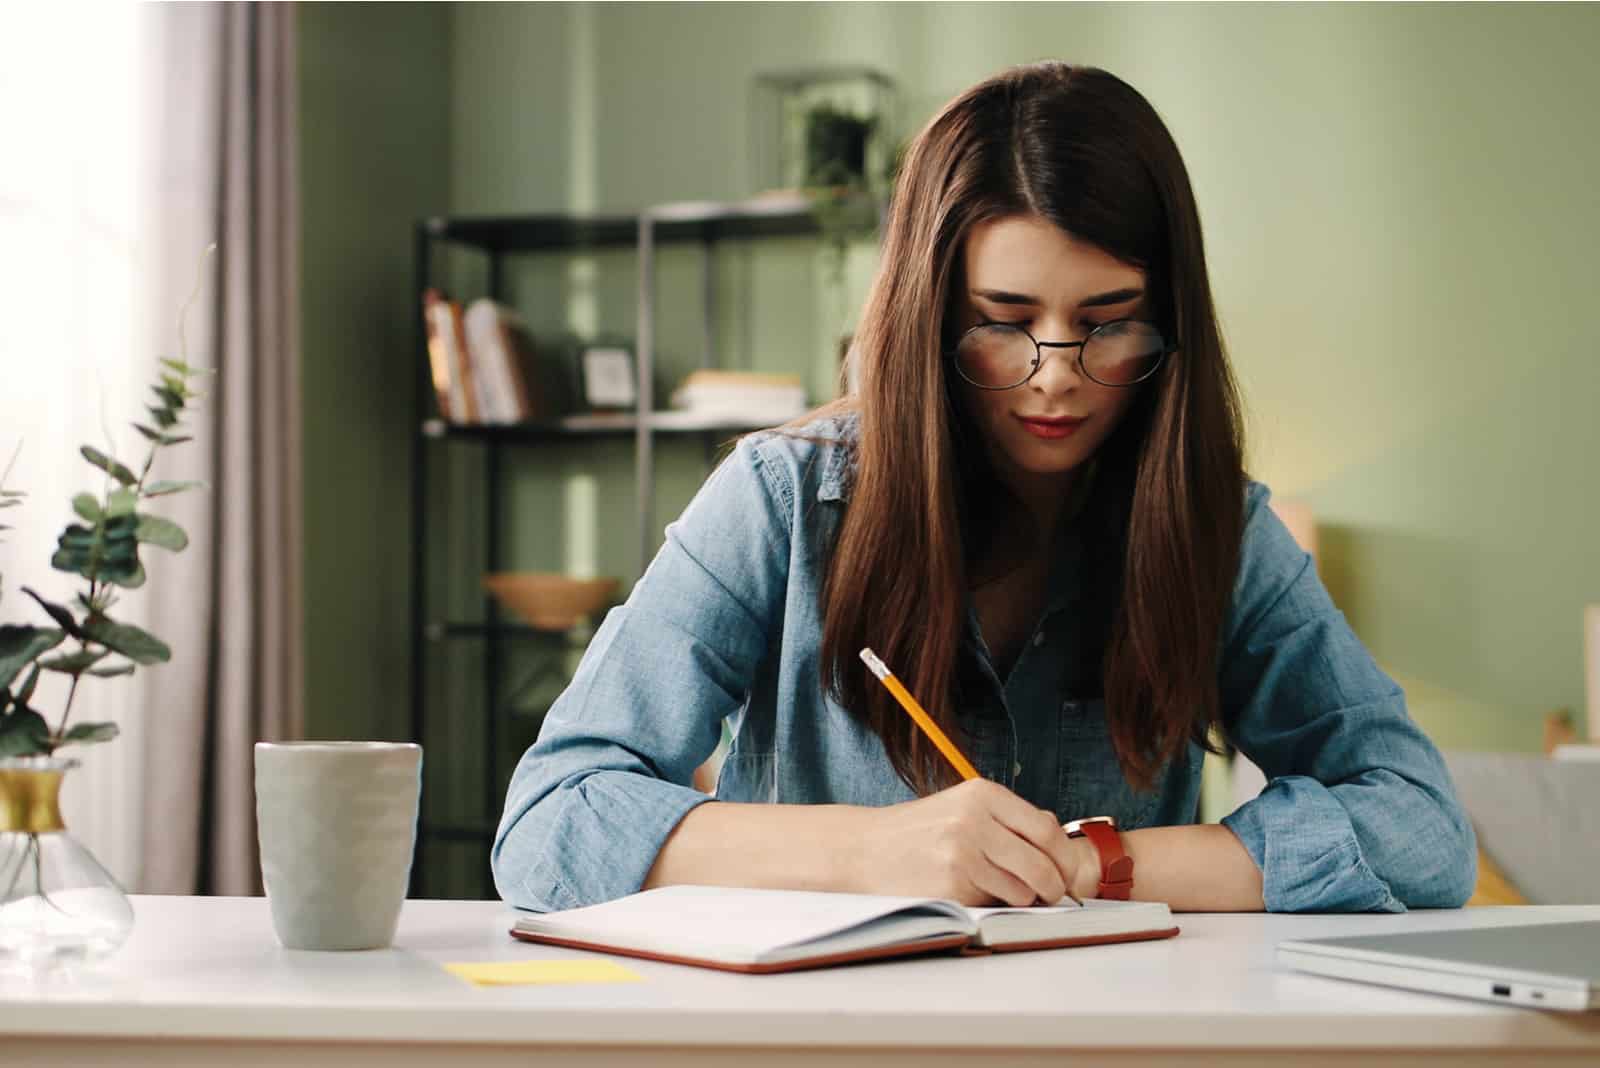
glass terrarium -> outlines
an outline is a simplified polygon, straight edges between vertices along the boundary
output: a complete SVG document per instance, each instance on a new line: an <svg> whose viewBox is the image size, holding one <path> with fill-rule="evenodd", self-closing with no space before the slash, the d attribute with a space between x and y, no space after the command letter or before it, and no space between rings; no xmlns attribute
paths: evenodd
<svg viewBox="0 0 1600 1068"><path fill-rule="evenodd" d="M753 179L759 192L835 190L878 192L886 186L893 162L897 93L894 82L885 74L864 66L806 68L762 73L755 77L751 138Z"/></svg>

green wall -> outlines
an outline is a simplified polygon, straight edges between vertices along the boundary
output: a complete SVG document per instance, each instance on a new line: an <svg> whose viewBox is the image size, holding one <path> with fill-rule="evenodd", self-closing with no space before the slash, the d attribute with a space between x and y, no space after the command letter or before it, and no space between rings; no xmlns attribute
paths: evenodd
<svg viewBox="0 0 1600 1068"><path fill-rule="evenodd" d="M314 738L403 738L407 735L409 458L414 369L410 219L441 209L447 200L450 20L443 4L299 4L302 328L305 477L305 624L307 736Z"/></svg>
<svg viewBox="0 0 1600 1068"><path fill-rule="evenodd" d="M361 241L366 342L410 312L403 277L405 219L442 201L453 212L630 210L655 201L743 196L753 191L748 142L751 75L760 70L831 62L873 64L900 81L906 133L952 95L1002 66L1051 56L1106 67L1139 88L1166 118L1184 152L1199 199L1222 324L1249 403L1253 474L1318 512L1327 584L1382 664L1406 684L1415 715L1443 745L1535 749L1546 710L1582 706L1581 605L1600 599L1600 567L1585 536L1600 521L1589 460L1600 448L1590 406L1600 390L1600 366L1579 342L1600 218L1592 176L1600 167L1590 112L1600 81L1586 44L1600 37L1600 10L1592 7L895 4L805 5L460 5L392 21L306 7L307 37L319 23L330 36L306 55L357 46L336 24L385 25L418 62L388 68L404 85L354 90L388 102L374 124L412 129L421 106L429 145L448 148L439 174L430 153L413 153L401 187L375 191L315 152L343 151L323 133L306 133L307 231L335 258L321 223ZM359 426L360 416L330 394L308 408L307 445L362 442L350 469L312 466L307 546L337 593L311 609L308 634L337 650L312 657L312 705L345 716L399 699L388 651L369 673L369 613L404 607L397 526L373 521L399 490L375 487L402 463L404 426ZM715 257L718 355L733 366L801 368L819 399L827 394L834 336L850 329L875 263L869 244L853 250L842 290L833 287L812 243L721 248ZM512 567L587 566L631 580L635 574L628 447L542 451L515 464L507 529ZM530 260L512 270L514 303L543 330L633 332L633 260L624 254L575 263ZM665 256L658 285L663 389L699 355L698 251ZM353 389L389 351L338 339L347 308L314 317L308 301L306 351L335 364L307 376ZM658 530L687 499L704 467L698 450L678 447L659 462ZM386 562L332 576L331 565L377 552ZM596 472L593 488L572 486L583 470ZM386 624L379 648L399 651Z"/></svg>

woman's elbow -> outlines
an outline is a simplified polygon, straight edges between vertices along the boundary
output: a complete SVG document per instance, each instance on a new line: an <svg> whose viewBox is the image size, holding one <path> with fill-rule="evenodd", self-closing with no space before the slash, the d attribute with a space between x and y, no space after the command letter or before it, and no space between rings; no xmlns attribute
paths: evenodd
<svg viewBox="0 0 1600 1068"><path fill-rule="evenodd" d="M1396 851L1390 863L1395 869L1389 876L1391 891L1408 908L1460 908L1471 898L1476 888L1478 860L1476 837L1467 815L1453 797L1443 801L1434 801L1439 815L1433 820L1419 821L1427 830L1404 848Z"/></svg>

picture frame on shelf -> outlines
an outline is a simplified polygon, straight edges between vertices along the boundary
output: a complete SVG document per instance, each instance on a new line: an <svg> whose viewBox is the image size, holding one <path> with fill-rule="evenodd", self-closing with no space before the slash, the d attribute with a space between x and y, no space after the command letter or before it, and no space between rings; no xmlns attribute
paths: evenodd
<svg viewBox="0 0 1600 1068"><path fill-rule="evenodd" d="M579 377L583 402L590 409L604 409L627 408L635 405L637 398L637 384L633 354L629 348L613 344L583 346L579 355Z"/></svg>

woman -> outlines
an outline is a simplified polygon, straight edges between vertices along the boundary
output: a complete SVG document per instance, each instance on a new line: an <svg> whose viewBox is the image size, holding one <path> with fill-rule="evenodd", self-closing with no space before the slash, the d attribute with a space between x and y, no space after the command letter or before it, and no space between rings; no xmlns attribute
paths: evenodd
<svg viewBox="0 0 1600 1068"><path fill-rule="evenodd" d="M1065 893L1161 899L1182 910L1380 910L1461 905L1475 882L1475 841L1437 752L1407 717L1402 693L1375 665L1323 590L1314 569L1243 472L1238 406L1212 306L1196 206L1180 153L1152 107L1132 88L1101 70L1046 63L1005 71L952 101L911 144L896 185L878 273L857 334L858 390L799 424L745 438L687 507L625 605L610 612L514 776L492 855L497 885L508 903L538 911L582 906L661 884L698 883L943 896L969 903L1057 902ZM1195 826L1202 752L1215 729L1265 770L1270 785L1220 824ZM872 647L965 751L983 777L963 784L858 657ZM734 737L713 799L689 787L694 769L714 750L725 717Z"/></svg>

